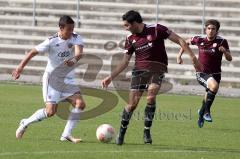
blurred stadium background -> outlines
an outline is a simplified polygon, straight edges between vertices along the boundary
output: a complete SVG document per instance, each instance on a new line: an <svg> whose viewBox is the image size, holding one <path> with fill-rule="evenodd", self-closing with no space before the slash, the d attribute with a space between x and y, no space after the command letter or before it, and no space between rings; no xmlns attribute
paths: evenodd
<svg viewBox="0 0 240 159"><path fill-rule="evenodd" d="M113 158L120 159L127 158L138 159L142 158L187 159L199 158L204 159L240 159L240 145L239 141L240 131L239 123L240 99L240 58L239 54L240 48L240 0L160 0L157 8L157 0L44 0L0 0L0 113L0 158L8 159L42 158L46 159L59 158L69 158L100 159ZM21 141L15 140L15 132L20 119L31 114L36 110L43 106L40 83L47 61L46 55L39 55L33 58L24 70L23 75L17 82L38 84L36 86L7 84L13 82L11 75L12 70L19 64L26 52L57 31L59 16L67 14L74 18L76 25L75 31L82 35L85 43L84 56L81 61L82 65L78 67L79 78L82 85L89 87L100 87L100 80L109 74L113 65L117 64L123 53L121 47L127 33L123 29L121 15L131 9L138 10L143 16L145 23L154 23L158 22L168 27L185 38L198 34L203 32L202 24L206 19L215 18L221 22L220 34L228 40L234 60L230 63L223 59L222 72L222 82L218 95L234 96L239 98L225 98L219 97L215 100L213 108L214 123L210 124L205 124L203 129L199 129L196 122L198 117L197 113L202 96L192 96L188 94L203 94L204 90L196 81L193 68L187 56L184 56L185 64L180 66L176 64L176 55L180 47L167 41L166 42L169 60L169 72L166 76L167 81L172 83L173 87L170 93L183 93L188 95L178 95L166 94L157 96L157 102L161 106L157 108L156 120L152 128L154 142L152 146L142 144L143 119L141 115L144 111L145 99L141 100L136 114L131 122L126 140L126 144L121 147L115 146L113 141L109 144L101 144L97 141L95 133L98 126L106 122L112 125L117 129L119 127L120 115L122 108L126 103L119 92L113 91L119 101L117 106L108 113L89 120L81 121L74 131L74 135L82 137L84 142L80 144L64 143L58 140L66 121L55 117L40 124L33 125ZM93 95L89 96L84 94L88 110L96 107L102 100ZM122 88L121 82L125 83L126 76L122 74L117 80L121 80L118 87ZM105 95L111 99L105 92L107 90L102 90L101 95ZM182 115L188 117L183 119L177 119ZM86 63L90 66L86 72ZM198 53L197 49L193 47L194 52ZM100 93L97 88L95 95ZM160 118L166 114L167 118ZM168 119L168 114L173 118ZM128 71L133 66L130 65Z"/></svg>
<svg viewBox="0 0 240 159"><path fill-rule="evenodd" d="M240 27L240 0L183 0L149 0L103 0L105 1L94 0L0 0L0 81L11 81L11 72L18 64L23 57L25 53L58 30L58 22L60 15L66 14L72 16L76 23L75 31L79 33L83 36L85 44L84 52L86 56L82 59L82 63L92 65L86 73L86 65L82 65L78 70L80 79L84 78L85 82L90 85L99 86L100 82L95 82L95 75L97 81L109 74L111 70L112 56L117 54L121 55L122 50L121 47L127 33L121 26L122 22L121 18L122 14L131 9L138 10L143 16L145 23L156 23L156 21L168 27L183 37L187 38L193 35L199 35L203 33L203 29L202 25L205 19L216 18L221 22L220 34L228 40L233 57L233 61L230 63L223 59L222 70L222 86L226 88L240 88L240 59L239 55L240 47ZM169 72L166 76L167 80L175 85L186 86L187 90L191 91L192 85L198 85L195 79L193 68L187 56L184 56L185 62L182 66L176 64L176 55L180 47L167 40L166 44L169 60ZM37 55L27 66L20 81L31 83L40 83L43 72L46 65L47 59L46 55ZM103 61L95 61L97 56ZM194 52L198 53L197 49L193 47ZM100 72L95 71L101 68ZM114 61L113 65L117 65Z"/></svg>

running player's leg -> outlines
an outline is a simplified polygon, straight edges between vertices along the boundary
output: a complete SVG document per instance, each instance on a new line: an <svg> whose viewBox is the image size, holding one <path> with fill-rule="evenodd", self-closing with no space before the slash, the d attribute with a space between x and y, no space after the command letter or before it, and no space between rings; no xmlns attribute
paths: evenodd
<svg viewBox="0 0 240 159"><path fill-rule="evenodd" d="M54 89L49 85L49 76L46 72L43 77L43 84L42 89L43 97L45 104L45 108L42 108L38 110L28 118L27 119L23 119L21 120L18 128L16 131L16 137L17 139L21 139L28 125L32 124L33 123L41 121L46 118L49 117L53 116L56 113L57 109L57 101L58 101L60 97L60 93Z"/></svg>
<svg viewBox="0 0 240 159"><path fill-rule="evenodd" d="M212 122L212 119L210 113L210 109L215 98L215 96L218 90L219 86L218 82L212 77L211 77L209 78L208 78L207 82L207 86L208 90L206 94L205 103L205 109L203 117L206 121L211 122Z"/></svg>
<svg viewBox="0 0 240 159"><path fill-rule="evenodd" d="M206 92L205 96L203 100L202 101L202 105L200 109L198 109L198 113L199 117L197 124L198 123L199 128L202 128L204 124L204 120L203 116L205 112L205 103L207 94ZM207 80L210 76L208 74L197 72L196 75L197 80L201 86L202 85L206 90L207 93L208 90L207 85Z"/></svg>
<svg viewBox="0 0 240 159"><path fill-rule="evenodd" d="M118 145L122 145L124 141L124 137L130 120L134 110L135 110L138 104L143 92L138 90L131 90L129 94L129 98L128 103L123 110L122 114L120 130L119 129L119 133L116 139L116 144Z"/></svg>
<svg viewBox="0 0 240 159"><path fill-rule="evenodd" d="M120 129L116 139L116 144L118 145L122 145L124 141L124 137L130 120L134 110L135 110L143 93L144 90L146 90L146 84L147 84L143 76L146 72L137 70L133 70L132 73L131 85L131 89L129 93L128 102L124 109L123 110L122 114L121 123Z"/></svg>
<svg viewBox="0 0 240 159"><path fill-rule="evenodd" d="M164 77L164 74L162 73L154 73L151 75L151 79L150 84L148 88L147 95L147 103L145 109L144 127L144 143L152 143L152 137L151 139L150 129L152 125L153 120L156 108L156 97L160 89L162 81Z"/></svg>
<svg viewBox="0 0 240 159"><path fill-rule="evenodd" d="M24 119L21 120L18 128L16 131L16 137L17 139L21 139L28 126L33 123L39 122L45 119L46 118L53 116L56 113L57 109L57 105L52 103L46 103L46 107L44 108L42 108L38 110L34 113L28 118Z"/></svg>
<svg viewBox="0 0 240 159"><path fill-rule="evenodd" d="M81 139L79 138L75 138L71 135L72 133L72 131L79 121L80 119L80 113L84 110L85 106L85 103L80 93L81 92L79 92L67 98L67 102L68 100L74 108L72 109L70 113L66 124L64 130L60 139L61 141L65 141L66 140L70 141L74 143L77 143L81 141Z"/></svg>
<svg viewBox="0 0 240 159"><path fill-rule="evenodd" d="M214 100L216 94L218 90L218 84L220 81L221 77L220 73L219 75L214 75L214 79L212 75L204 73L196 73L197 79L200 84L205 87L206 91L205 98L203 99L201 109L199 109L198 114L199 114L198 125L201 129L202 128L204 123L204 119L207 121L211 122L212 120L210 114L210 108Z"/></svg>

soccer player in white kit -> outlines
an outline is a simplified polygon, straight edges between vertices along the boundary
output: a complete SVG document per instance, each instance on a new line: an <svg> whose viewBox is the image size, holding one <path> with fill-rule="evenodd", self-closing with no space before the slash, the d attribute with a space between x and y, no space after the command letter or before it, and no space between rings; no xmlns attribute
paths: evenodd
<svg viewBox="0 0 240 159"><path fill-rule="evenodd" d="M43 77L43 96L45 104L45 108L42 108L36 111L33 115L28 118L21 120L18 128L16 131L16 138L21 139L28 126L33 123L41 121L46 118L53 116L57 111L58 103L63 100L67 100L74 108L70 112L65 128L61 136L60 141L69 141L75 143L81 142L81 138L76 138L71 135L72 130L76 125L80 118L80 113L85 107L85 103L80 93L79 86L75 85L74 74L74 67L78 61L82 57L83 47L83 42L81 36L73 32L74 28L74 22L71 17L65 15L60 18L59 23L59 31L54 35L50 37L30 51L13 72L12 75L15 80L18 79L25 66L31 59L31 58L40 53L48 52L48 62ZM66 74L66 69L68 71Z"/></svg>

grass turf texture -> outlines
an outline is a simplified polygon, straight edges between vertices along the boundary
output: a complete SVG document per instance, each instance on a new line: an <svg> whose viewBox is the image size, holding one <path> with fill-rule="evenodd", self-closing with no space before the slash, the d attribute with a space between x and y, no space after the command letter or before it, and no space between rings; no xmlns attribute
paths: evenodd
<svg viewBox="0 0 240 159"><path fill-rule="evenodd" d="M15 140L15 131L21 118L29 116L44 105L40 86L0 84L0 159L17 158L17 159L24 158L40 158L49 159L56 158L60 159L65 158L82 158L86 159L99 158L117 158L121 159L126 158L136 159L145 158L167 158L172 159L176 158L180 159L205 158L209 159L218 158L240 158L240 122L239 118L240 106L240 99L234 98L224 98L217 96L212 107L212 111L213 123L206 123L202 129L198 128L197 123L197 111L203 97L197 96L166 95L162 94L157 97L157 105L156 117L153 124L152 131L153 145L143 145L143 115L146 98L144 98L140 101L139 105L130 123L126 136L124 146L116 146L113 141L108 144L99 143L95 137L96 129L100 124L109 123L118 131L120 121L120 117L125 101L119 99L119 103L113 110L95 118L81 121L73 132L74 136L79 136L85 141L79 144L74 144L67 142L60 142L59 139L66 121L56 116L52 118L30 126L27 131L22 140ZM88 96L84 96L87 106L87 110L93 108L101 102L101 99Z"/></svg>

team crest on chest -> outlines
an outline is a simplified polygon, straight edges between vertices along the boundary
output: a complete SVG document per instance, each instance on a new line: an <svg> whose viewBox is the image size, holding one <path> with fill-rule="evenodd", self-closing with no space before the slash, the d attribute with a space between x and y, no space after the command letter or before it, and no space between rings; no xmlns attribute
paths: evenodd
<svg viewBox="0 0 240 159"><path fill-rule="evenodd" d="M217 43L213 43L213 46L214 48L217 47Z"/></svg>
<svg viewBox="0 0 240 159"><path fill-rule="evenodd" d="M153 39L152 35L147 35L147 39L148 41L152 41Z"/></svg>

